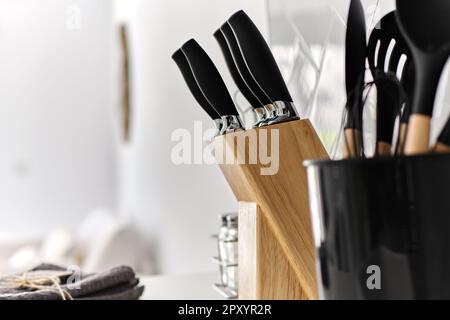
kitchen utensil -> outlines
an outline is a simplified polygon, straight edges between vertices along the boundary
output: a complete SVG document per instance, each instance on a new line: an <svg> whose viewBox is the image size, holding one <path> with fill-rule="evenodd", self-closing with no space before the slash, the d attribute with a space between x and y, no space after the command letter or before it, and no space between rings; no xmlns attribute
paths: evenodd
<svg viewBox="0 0 450 320"><path fill-rule="evenodd" d="M406 154L417 154L429 152L430 125L437 89L442 71L450 53L450 1L440 0L397 0L397 17L402 31L410 47L414 59L416 71L416 81L414 103L411 114L408 129L407 139L405 149Z"/></svg>
<svg viewBox="0 0 450 320"><path fill-rule="evenodd" d="M193 38L184 44L181 48L187 59L191 68L194 77L200 89L209 103L211 104L221 117L222 121L222 128L220 134L230 133L244 128L238 112L223 80L218 70L208 55L198 43Z"/></svg>
<svg viewBox="0 0 450 320"><path fill-rule="evenodd" d="M175 62L179 68L184 79L190 91L194 97L197 102L202 108L210 117L215 123L217 129L220 133L221 125L222 121L220 116L214 108L205 97L199 87L195 79L191 69L188 61L182 50L178 49L172 56L172 58Z"/></svg>
<svg viewBox="0 0 450 320"><path fill-rule="evenodd" d="M364 11L360 0L352 0L350 4L347 23L346 42L345 73L346 77L347 105L347 117L344 130L345 136L345 143L344 158L353 157L361 155L362 151L362 117L363 107L362 98L364 87L364 81L366 57L367 46L366 41L366 28Z"/></svg>
<svg viewBox="0 0 450 320"><path fill-rule="evenodd" d="M228 22L233 31L237 41L243 58L247 66L255 80L268 96L273 103L276 110L276 119L269 122L271 124L299 119L299 117L291 96L282 76L275 59L266 41L256 26L243 10L232 15Z"/></svg>
<svg viewBox="0 0 450 320"><path fill-rule="evenodd" d="M372 31L369 39L367 52L369 64L377 89L377 121L376 156L390 156L396 118L401 114L401 107L403 103L401 95L401 89L397 73L402 56L410 57L409 50L398 27L394 10L383 17ZM389 54L389 50L393 44L392 50Z"/></svg>

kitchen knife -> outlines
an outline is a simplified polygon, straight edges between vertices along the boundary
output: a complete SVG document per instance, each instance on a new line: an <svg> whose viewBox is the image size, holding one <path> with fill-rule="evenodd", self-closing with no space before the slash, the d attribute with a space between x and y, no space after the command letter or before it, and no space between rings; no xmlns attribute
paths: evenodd
<svg viewBox="0 0 450 320"><path fill-rule="evenodd" d="M363 101L364 82L367 47L366 40L366 27L364 11L360 0L352 0L350 4L348 16L346 36L345 70L346 80L347 104L347 117L344 129L345 141L344 158L361 156L363 152L362 147L362 127Z"/></svg>
<svg viewBox="0 0 450 320"><path fill-rule="evenodd" d="M241 10L231 16L228 22L232 29L238 43L242 56L252 75L261 88L266 92L268 96L275 106L277 118L269 123L270 124L298 119L299 117L291 96L279 69L275 59L266 41L256 26L244 11Z"/></svg>
<svg viewBox="0 0 450 320"><path fill-rule="evenodd" d="M184 44L181 48L187 59L191 68L194 77L201 91L207 100L214 108L221 117L222 121L223 120L221 134L232 132L243 129L244 128L238 112L223 80L218 70L208 55L198 43L193 38Z"/></svg>
<svg viewBox="0 0 450 320"><path fill-rule="evenodd" d="M436 93L443 69L450 53L450 1L440 0L397 0L397 17L401 29L408 43L414 58L416 73L415 94L408 129L405 151L407 155L421 154L429 151L430 128Z"/></svg>
<svg viewBox="0 0 450 320"><path fill-rule="evenodd" d="M220 29L226 40L236 66L242 78L248 87L263 105L263 108L258 108L254 109L257 116L257 121L252 127L259 127L268 125L268 123L278 118L273 102L254 77L242 55L238 42L232 29L228 21L222 25Z"/></svg>
<svg viewBox="0 0 450 320"><path fill-rule="evenodd" d="M214 108L205 97L199 87L195 79L191 69L188 61L182 50L178 49L172 56L172 58L175 62L179 68L184 79L190 91L194 97L197 102L202 108L210 117L215 122L218 132L220 132L221 126L221 117Z"/></svg>

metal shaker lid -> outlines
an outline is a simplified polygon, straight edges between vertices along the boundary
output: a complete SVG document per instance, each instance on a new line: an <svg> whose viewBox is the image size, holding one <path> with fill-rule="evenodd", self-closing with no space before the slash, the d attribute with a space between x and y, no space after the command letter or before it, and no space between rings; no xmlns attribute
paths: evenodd
<svg viewBox="0 0 450 320"><path fill-rule="evenodd" d="M235 213L231 214L229 214L226 219L227 219L227 223L228 227L237 227L238 225L238 215Z"/></svg>

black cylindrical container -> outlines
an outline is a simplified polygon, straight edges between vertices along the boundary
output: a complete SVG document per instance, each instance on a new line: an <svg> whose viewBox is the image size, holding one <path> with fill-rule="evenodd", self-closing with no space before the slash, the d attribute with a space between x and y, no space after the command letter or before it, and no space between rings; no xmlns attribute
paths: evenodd
<svg viewBox="0 0 450 320"><path fill-rule="evenodd" d="M322 299L450 299L450 155L425 155L421 156L378 159L361 159L338 161L317 161L307 162L311 210L317 254L320 295Z"/></svg>

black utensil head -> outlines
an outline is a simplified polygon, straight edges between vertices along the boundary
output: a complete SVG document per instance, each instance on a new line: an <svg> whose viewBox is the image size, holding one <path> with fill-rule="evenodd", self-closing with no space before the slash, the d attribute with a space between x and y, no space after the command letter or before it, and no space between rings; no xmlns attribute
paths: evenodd
<svg viewBox="0 0 450 320"><path fill-rule="evenodd" d="M392 142L396 118L401 114L401 109L405 99L402 91L399 77L397 75L397 70L403 55L410 59L409 49L398 27L394 10L383 17L376 25L370 35L368 45L368 58L369 64L377 90L377 142L382 142L392 144ZM393 46L389 56L389 49L393 43Z"/></svg>
<svg viewBox="0 0 450 320"><path fill-rule="evenodd" d="M346 84L347 94L350 95L357 87L361 88L364 83L365 64L367 47L366 40L366 27L364 11L360 0L351 0L348 16L346 39Z"/></svg>
<svg viewBox="0 0 450 320"><path fill-rule="evenodd" d="M394 39L398 59L402 53L408 56L409 50L397 24L395 11L392 11L383 17L376 25L369 37L367 54L370 67L373 73L376 70L384 71L386 68L385 62L390 44ZM391 67L392 68L396 67L393 63Z"/></svg>
<svg viewBox="0 0 450 320"><path fill-rule="evenodd" d="M400 29L410 47L412 55L414 59L414 67L416 71L414 100L412 110L412 114L418 114L431 117L433 112L436 93L443 69L450 53L450 1L444 0L397 0L397 18ZM427 131L423 134L429 134Z"/></svg>
<svg viewBox="0 0 450 320"><path fill-rule="evenodd" d="M363 110L362 101L367 51L366 34L366 27L364 11L360 0L352 0L350 4L348 16L346 36L345 70L347 98L347 112L346 129L357 129L361 130L362 126L362 114Z"/></svg>
<svg viewBox="0 0 450 320"><path fill-rule="evenodd" d="M409 42L423 52L433 52L443 50L450 50L450 1L446 0L396 0L397 10L397 16L400 22L400 26Z"/></svg>

